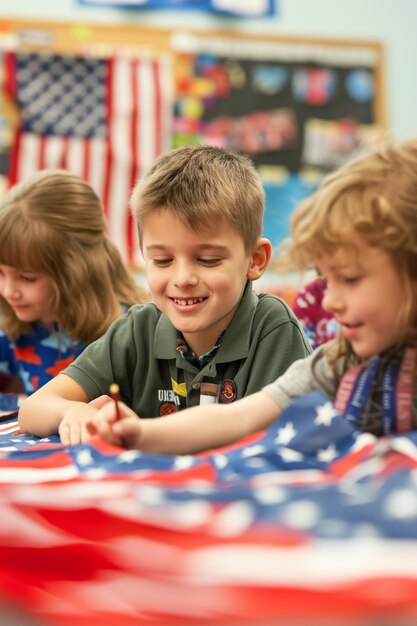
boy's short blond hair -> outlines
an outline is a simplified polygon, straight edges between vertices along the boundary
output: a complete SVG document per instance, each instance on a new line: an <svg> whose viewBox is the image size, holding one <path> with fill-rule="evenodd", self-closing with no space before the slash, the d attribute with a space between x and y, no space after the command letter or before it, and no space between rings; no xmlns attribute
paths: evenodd
<svg viewBox="0 0 417 626"><path fill-rule="evenodd" d="M264 193L261 181L250 159L234 151L206 145L181 147L162 154L155 162L144 178L139 181L133 191L131 198L131 208L138 225L140 243L142 238L143 219L151 212L163 209L170 211L193 230L197 231L206 226L215 224L225 219L242 238L246 251L252 254L263 231Z"/></svg>

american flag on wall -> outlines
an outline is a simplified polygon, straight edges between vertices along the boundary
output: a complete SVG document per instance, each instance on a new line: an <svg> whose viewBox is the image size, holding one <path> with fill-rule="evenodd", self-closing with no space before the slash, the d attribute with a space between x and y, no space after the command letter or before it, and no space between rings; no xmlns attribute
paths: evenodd
<svg viewBox="0 0 417 626"><path fill-rule="evenodd" d="M110 235L127 261L140 263L135 227L130 216L128 202L131 189L138 178L146 171L158 154L169 148L170 139L172 98L169 59L165 57L157 58L113 58L103 59L22 52L5 54L8 91L21 111L21 124L17 131L12 150L9 177L10 185L22 181L39 169L64 168L90 182L102 201L107 218Z"/></svg>

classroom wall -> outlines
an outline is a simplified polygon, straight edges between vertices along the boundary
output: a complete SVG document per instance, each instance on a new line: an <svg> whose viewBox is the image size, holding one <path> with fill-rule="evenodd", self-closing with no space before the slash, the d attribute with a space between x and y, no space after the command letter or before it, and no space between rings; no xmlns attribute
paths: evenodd
<svg viewBox="0 0 417 626"><path fill-rule="evenodd" d="M245 19L216 17L196 11L183 11L179 12L160 10L127 9L103 7L87 7L74 0L35 0L16 0L7 7L5 0L0 0L0 18L31 18L42 20L114 24L134 23L164 28L177 28L220 29L277 35L294 35L301 36L375 40L383 43L385 50L385 81L386 109L388 126L394 138L401 139L417 134L417 118L415 110L417 99L417 83L414 79L414 68L411 61L417 57L417 39L414 34L417 21L417 0L336 0L277 0L279 9L277 17L263 19Z"/></svg>

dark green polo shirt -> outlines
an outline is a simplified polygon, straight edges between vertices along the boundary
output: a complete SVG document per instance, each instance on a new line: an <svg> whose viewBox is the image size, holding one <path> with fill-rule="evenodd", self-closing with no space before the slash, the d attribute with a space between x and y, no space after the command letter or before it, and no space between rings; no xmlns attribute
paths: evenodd
<svg viewBox="0 0 417 626"><path fill-rule="evenodd" d="M87 347L83 352L63 373L69 375L81 385L91 399L108 393L110 384L115 382L120 386L121 399L142 417L153 417L199 404L202 383L212 383L219 387L219 402L234 400L259 390L280 376L292 362L309 354L312 350L291 309L279 298L270 294L255 295L249 282L238 309L224 334L221 346L211 361L200 370L186 360L177 352L177 331L168 318L152 303L133 306L126 316L115 321L105 335Z"/></svg>

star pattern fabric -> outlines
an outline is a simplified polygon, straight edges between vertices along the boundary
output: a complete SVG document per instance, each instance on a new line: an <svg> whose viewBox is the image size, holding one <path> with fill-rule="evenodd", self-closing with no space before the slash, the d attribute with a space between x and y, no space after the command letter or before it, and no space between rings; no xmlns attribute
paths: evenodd
<svg viewBox="0 0 417 626"><path fill-rule="evenodd" d="M84 349L86 343L76 340L71 340L64 331L60 331L57 325L48 326L34 322L31 326L33 333L23 334L13 341L0 329L0 374L7 376L15 376L19 378L25 394L29 395L50 380L71 363ZM0 409L5 405L0 401Z"/></svg>
<svg viewBox="0 0 417 626"><path fill-rule="evenodd" d="M296 623L345 620L356 626L381 616L381 608L395 618L417 614L417 432L380 438L355 430L320 392L314 392L296 400L268 430L229 447L194 456L152 455L116 447L97 439L71 448L62 446L57 436L41 439L20 433L15 416L5 415L0 426L0 492L2 515L0 522L0 591L15 601L30 597L31 616L50 620L58 626L77 620L88 626L104 621L112 626L178 623L204 625L284 623L288 616ZM36 563L35 578L28 563Z"/></svg>
<svg viewBox="0 0 417 626"><path fill-rule="evenodd" d="M66 136L76 136L84 138L105 137L106 133L105 115L106 115L105 99L106 61L97 59L45 54L33 54L26 53L17 55L17 71L16 78L19 84L18 103L22 111L23 131L43 135Z"/></svg>

